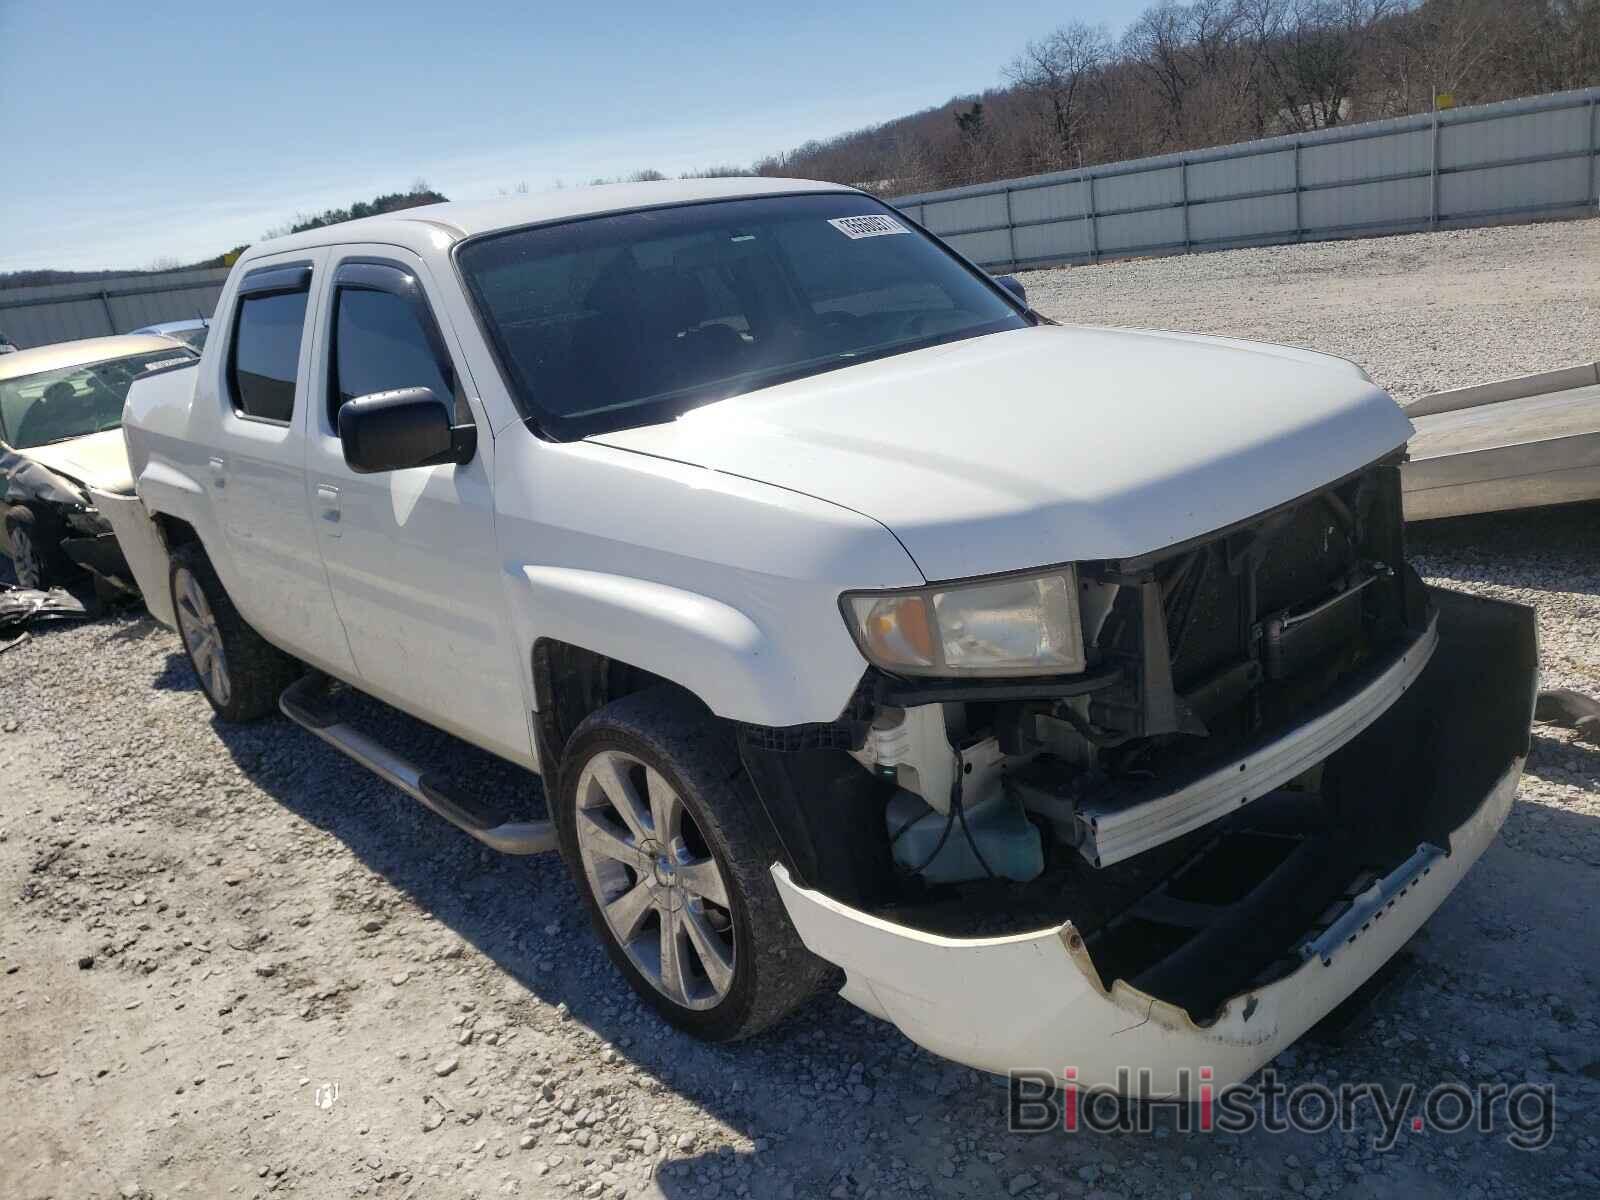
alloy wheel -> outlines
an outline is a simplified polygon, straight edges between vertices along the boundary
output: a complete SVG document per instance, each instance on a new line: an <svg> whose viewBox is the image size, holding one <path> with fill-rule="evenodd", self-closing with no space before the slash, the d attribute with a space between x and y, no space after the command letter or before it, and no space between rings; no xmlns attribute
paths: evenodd
<svg viewBox="0 0 1600 1200"><path fill-rule="evenodd" d="M10 529L10 544L14 575L18 584L23 587L36 589L42 587L43 571L36 551L33 546L29 532L23 527L15 526Z"/></svg>
<svg viewBox="0 0 1600 1200"><path fill-rule="evenodd" d="M578 781L575 820L579 856L609 930L636 969L673 1003L692 1009L709 1009L724 1000L733 986L736 949L729 894L721 869L682 799L659 771L626 752L607 750L587 761Z"/></svg>
<svg viewBox="0 0 1600 1200"><path fill-rule="evenodd" d="M217 705L226 705L232 693L221 632L209 603L195 575L188 568L179 568L174 577L176 613L181 634L197 674L210 697Z"/></svg>

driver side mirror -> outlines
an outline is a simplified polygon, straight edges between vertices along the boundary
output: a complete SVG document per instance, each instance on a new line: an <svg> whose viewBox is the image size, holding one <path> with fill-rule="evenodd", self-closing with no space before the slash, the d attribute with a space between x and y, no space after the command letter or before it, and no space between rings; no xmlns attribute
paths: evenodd
<svg viewBox="0 0 1600 1200"><path fill-rule="evenodd" d="M356 473L374 473L425 466L469 462L476 452L477 435L475 424L452 425L452 410L427 387L413 387L359 396L343 403L338 412L339 435L347 465Z"/></svg>
<svg viewBox="0 0 1600 1200"><path fill-rule="evenodd" d="M1027 306L1027 298L1024 286L1015 276L1008 274L993 277L995 282L1014 296L1023 305Z"/></svg>

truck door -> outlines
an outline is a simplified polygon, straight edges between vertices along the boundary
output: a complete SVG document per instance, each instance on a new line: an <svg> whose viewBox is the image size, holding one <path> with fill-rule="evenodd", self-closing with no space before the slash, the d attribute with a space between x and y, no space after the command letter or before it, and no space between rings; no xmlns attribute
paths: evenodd
<svg viewBox="0 0 1600 1200"><path fill-rule="evenodd" d="M364 689L426 720L525 765L533 762L516 654L504 610L491 490L493 441L452 331L429 300L427 271L420 259L393 246L340 247L333 262L330 299L318 331L315 410L307 457L307 487L330 583ZM456 407L456 422L478 424L477 452L470 462L365 474L348 469L337 432L339 406L358 395L423 385Z"/></svg>
<svg viewBox="0 0 1600 1200"><path fill-rule="evenodd" d="M243 277L229 312L223 360L214 375L202 375L195 403L205 406L203 421L216 420L200 472L227 544L226 553L211 556L239 612L268 639L333 674L350 675L355 667L332 599L305 496L306 412L314 392L308 387L316 276L328 252L317 250L268 259Z"/></svg>

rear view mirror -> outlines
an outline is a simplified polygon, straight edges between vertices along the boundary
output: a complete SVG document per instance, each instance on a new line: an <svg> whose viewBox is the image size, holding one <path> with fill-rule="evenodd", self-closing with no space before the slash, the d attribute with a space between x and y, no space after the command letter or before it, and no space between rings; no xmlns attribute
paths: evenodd
<svg viewBox="0 0 1600 1200"><path fill-rule="evenodd" d="M346 463L356 473L370 473L469 461L477 449L475 424L453 425L451 409L427 387L414 387L365 395L344 402L338 413L339 434Z"/></svg>
<svg viewBox="0 0 1600 1200"><path fill-rule="evenodd" d="M1014 275L1007 275L993 276L995 282L1009 292L1022 304L1027 305L1027 298L1024 286Z"/></svg>

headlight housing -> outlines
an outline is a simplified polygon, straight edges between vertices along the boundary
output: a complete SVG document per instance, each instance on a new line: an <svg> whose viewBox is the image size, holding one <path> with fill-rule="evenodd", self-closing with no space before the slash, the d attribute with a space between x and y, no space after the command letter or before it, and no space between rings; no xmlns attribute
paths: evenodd
<svg viewBox="0 0 1600 1200"><path fill-rule="evenodd" d="M846 593L841 599L842 610L860 649L871 663L894 674L928 676L999 677L1076 674L1086 667L1075 567L1068 566L1034 574L1007 576L913 590Z"/></svg>

